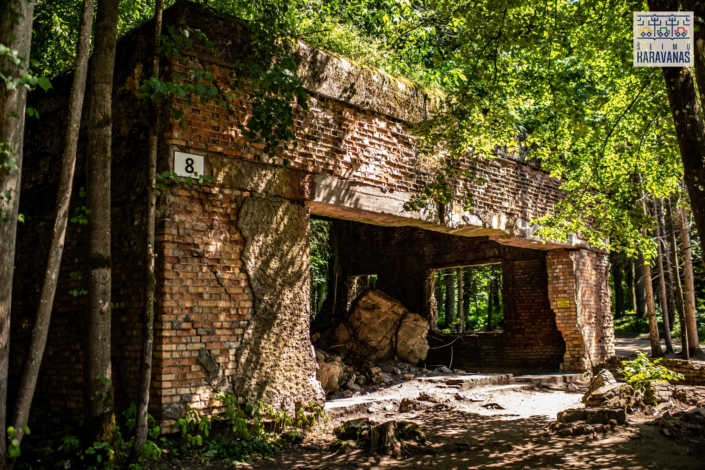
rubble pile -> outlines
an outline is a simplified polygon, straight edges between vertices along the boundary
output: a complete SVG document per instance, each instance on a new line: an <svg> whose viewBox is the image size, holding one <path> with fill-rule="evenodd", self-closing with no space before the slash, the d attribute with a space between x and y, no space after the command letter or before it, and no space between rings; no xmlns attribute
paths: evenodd
<svg viewBox="0 0 705 470"><path fill-rule="evenodd" d="M688 405L700 407L705 407L705 387L699 386L676 386L672 393L673 397L677 400Z"/></svg>
<svg viewBox="0 0 705 470"><path fill-rule="evenodd" d="M629 384L622 382L617 382L612 374L608 370L604 369L593 378L587 391L583 396L582 400L587 408L594 407L612 407L633 408L642 406L644 398L641 392L637 391Z"/></svg>
<svg viewBox="0 0 705 470"><path fill-rule="evenodd" d="M558 413L557 420L548 426L549 432L554 432L561 436L569 436L590 435L596 433L605 433L614 431L617 426L626 424L626 412L624 408L616 407L595 407L593 408L585 408L571 409Z"/></svg>
<svg viewBox="0 0 705 470"><path fill-rule="evenodd" d="M414 367L425 358L429 348L426 338L429 328L428 321L404 308L401 303L379 290L365 290L354 302L347 317L322 334L316 334L312 339L315 347L318 366L317 377L326 393L333 398L350 397L410 379L420 374L430 374L428 370ZM436 372L453 373L450 369Z"/></svg>
<svg viewBox="0 0 705 470"><path fill-rule="evenodd" d="M331 447L336 451L347 451L360 448L368 449L373 453L401 458L416 448L430 445L425 435L418 425L405 421L389 421L380 424L366 418L348 421L333 430L336 438Z"/></svg>
<svg viewBox="0 0 705 470"><path fill-rule="evenodd" d="M705 439L705 408L701 407L689 411L673 413L667 412L662 416L647 424L653 426L658 426L664 435L680 440L687 439L692 439L701 440Z"/></svg>
<svg viewBox="0 0 705 470"><path fill-rule="evenodd" d="M391 373L386 371L369 360L358 366L351 359L344 362L342 356L329 354L316 349L316 359L318 363L317 378L321 383L326 394L339 392L334 398L349 396L366 391L378 389L380 385L388 385L404 380L401 369L416 372L416 369L405 363L393 363L391 368L388 364L383 364Z"/></svg>

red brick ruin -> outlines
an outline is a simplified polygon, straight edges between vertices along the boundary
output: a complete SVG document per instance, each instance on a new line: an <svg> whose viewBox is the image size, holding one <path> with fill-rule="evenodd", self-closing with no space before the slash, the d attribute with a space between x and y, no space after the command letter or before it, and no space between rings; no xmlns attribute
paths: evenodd
<svg viewBox="0 0 705 470"><path fill-rule="evenodd" d="M585 370L614 354L607 254L590 248L576 235L566 244L548 243L535 237L529 221L550 213L563 196L559 182L537 167L512 156L465 163L488 183L473 186L475 205L468 213L455 204L443 223L403 209L403 204L423 186L427 173L415 156L411 125L429 116L438 99L412 86L301 45L299 53L301 79L310 95L310 112L296 111L297 150L285 170L280 159L267 159L260 146L247 143L239 134L251 108L244 93L235 103L236 111L226 111L212 103L176 103L186 114L186 128L171 120L168 106L161 110L158 171L173 170L175 151L203 157L210 184L172 187L159 197L156 233L157 289L155 356L151 412L167 429L187 405L211 411L219 405L213 394L223 390L290 409L299 400L324 400L310 337L309 228L311 216L334 218L340 243L339 261L343 276L377 274L386 292L410 310L434 322L433 274L437 269L501 262L504 290L505 329L502 333L466 334L453 345L454 363L461 367L501 371L529 368L551 372ZM147 108L140 103L137 90L148 58L149 28L139 28L120 40L115 74L112 179L113 216L113 370L117 401L135 400L139 367L145 234ZM61 158L70 76L58 79L52 92L32 94L29 101L42 114L42 121L27 124L21 206L27 222L19 226L12 312L12 375L17 382L30 336L50 230ZM36 395L56 411L79 416L82 408L82 325L84 297L68 294L83 285L69 273L80 271L84 262L86 230L73 223L68 233L48 343ZM181 1L165 12L165 24L204 30L215 46L213 51L197 46L186 52L188 62L164 62L167 74L201 68L213 72L216 87L227 85L227 64L248 54L249 40L241 23ZM75 188L85 186L85 135L80 143ZM430 353L431 364L447 364L448 347ZM76 190L71 205L83 205Z"/></svg>

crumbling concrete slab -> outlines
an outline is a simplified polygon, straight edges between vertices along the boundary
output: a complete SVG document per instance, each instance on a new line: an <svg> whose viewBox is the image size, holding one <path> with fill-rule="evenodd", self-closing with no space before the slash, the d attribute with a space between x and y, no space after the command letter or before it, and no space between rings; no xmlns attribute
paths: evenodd
<svg viewBox="0 0 705 470"><path fill-rule="evenodd" d="M514 378L512 374L485 374L469 375L460 375L440 377L421 377L414 379L423 382L442 383L448 385L456 385L460 386L459 390L467 390L481 386L510 384L514 383Z"/></svg>
<svg viewBox="0 0 705 470"><path fill-rule="evenodd" d="M529 383L537 385L542 385L562 383L589 383L582 374L546 374L544 375L533 375L519 376L514 378L515 383Z"/></svg>

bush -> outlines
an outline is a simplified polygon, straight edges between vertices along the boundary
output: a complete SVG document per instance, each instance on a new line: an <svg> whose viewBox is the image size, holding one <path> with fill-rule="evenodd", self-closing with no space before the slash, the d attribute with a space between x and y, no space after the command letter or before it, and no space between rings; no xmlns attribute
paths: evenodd
<svg viewBox="0 0 705 470"><path fill-rule="evenodd" d="M617 370L623 375L625 381L637 390L643 393L646 391L646 387L649 382L654 381L664 383L670 380L683 380L683 375L679 373L673 372L663 366L657 364L663 359L661 358L650 361L646 354L636 350L638 356L636 359L622 363L626 366Z"/></svg>

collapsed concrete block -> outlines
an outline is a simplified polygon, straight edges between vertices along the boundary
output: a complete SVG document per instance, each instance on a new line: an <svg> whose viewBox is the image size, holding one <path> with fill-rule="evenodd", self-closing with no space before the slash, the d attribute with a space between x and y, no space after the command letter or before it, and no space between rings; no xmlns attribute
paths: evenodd
<svg viewBox="0 0 705 470"><path fill-rule="evenodd" d="M430 327L429 322L419 315L410 312L398 301L379 290L366 290L355 302L348 317L332 329L331 337L335 344L343 344L345 354L376 361L390 360L396 356L398 360L414 364L426 358L429 348L426 337Z"/></svg>

